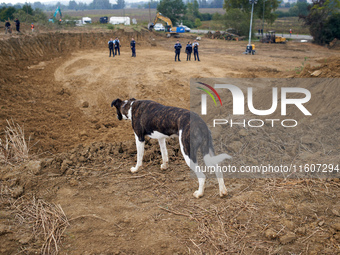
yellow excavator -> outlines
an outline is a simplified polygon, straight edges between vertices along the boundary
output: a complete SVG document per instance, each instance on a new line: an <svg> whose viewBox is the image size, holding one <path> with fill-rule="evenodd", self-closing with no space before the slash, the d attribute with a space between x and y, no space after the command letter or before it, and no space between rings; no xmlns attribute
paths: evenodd
<svg viewBox="0 0 340 255"><path fill-rule="evenodd" d="M162 20L162 21L166 22L165 31L166 32L168 33L168 36L171 36L171 34L185 33L185 28L183 27L173 27L172 22L170 19L170 18L164 16L160 13L158 12L156 15L156 16L153 23L149 23L148 25L148 29L151 30L152 30L154 26L157 22L158 20Z"/></svg>
<svg viewBox="0 0 340 255"><path fill-rule="evenodd" d="M286 43L286 38L280 36L276 36L275 31L269 31L263 39L261 39L261 42L264 43Z"/></svg>

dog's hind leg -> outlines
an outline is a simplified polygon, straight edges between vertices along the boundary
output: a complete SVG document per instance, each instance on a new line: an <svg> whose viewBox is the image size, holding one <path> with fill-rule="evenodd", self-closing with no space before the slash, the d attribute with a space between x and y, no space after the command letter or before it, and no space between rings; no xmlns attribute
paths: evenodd
<svg viewBox="0 0 340 255"><path fill-rule="evenodd" d="M185 160L186 164L190 167L192 171L194 171L198 179L199 185L199 189L194 192L193 195L194 197L199 198L203 196L204 192L205 178L206 180L205 174L202 172L200 170L197 166L198 166L197 161L197 156L196 158L197 152L197 148L196 150L192 150L191 155L193 158L192 160L185 152L183 144L186 142L182 141L182 130L180 130L179 133L179 140L181 151L182 154ZM186 150L189 151L190 151L190 149ZM190 141L190 136L189 139ZM188 142L187 140L187 142L186 145Z"/></svg>
<svg viewBox="0 0 340 255"><path fill-rule="evenodd" d="M161 169L164 170L168 168L168 152L166 146L166 140L165 138L162 138L158 139L158 140L160 147L162 158L162 162Z"/></svg>
<svg viewBox="0 0 340 255"><path fill-rule="evenodd" d="M217 167L220 162L227 158L231 158L229 155L225 154L221 154L217 156L211 156L214 154L211 150L210 153L206 154L203 158L205 163L208 167L213 167L215 168L215 172L219 185L219 193L220 197L227 195L227 190L225 186L223 177L223 173L221 169Z"/></svg>
<svg viewBox="0 0 340 255"><path fill-rule="evenodd" d="M194 171L198 179L199 185L199 189L194 192L193 195L194 197L198 198L202 197L204 193L205 179L206 178L204 173L199 170L196 169L197 163L194 164L191 164L195 167L194 168L193 172Z"/></svg>
<svg viewBox="0 0 340 255"><path fill-rule="evenodd" d="M226 196L227 194L227 188L225 186L223 176L223 172L220 170L216 169L215 173L218 181L219 187L219 193L220 197Z"/></svg>
<svg viewBox="0 0 340 255"><path fill-rule="evenodd" d="M132 173L137 172L139 168L140 166L141 168L144 154L144 146L145 142L144 141L140 141L137 135L135 134L136 145L137 149L137 163L135 167L133 167L130 169Z"/></svg>

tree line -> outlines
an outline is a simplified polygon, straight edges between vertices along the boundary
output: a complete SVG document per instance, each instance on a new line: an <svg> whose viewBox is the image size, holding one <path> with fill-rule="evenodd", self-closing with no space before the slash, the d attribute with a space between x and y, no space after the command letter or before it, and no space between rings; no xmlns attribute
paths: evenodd
<svg viewBox="0 0 340 255"><path fill-rule="evenodd" d="M204 20L219 20L224 23L226 27L233 28L241 35L247 35L249 32L251 5L248 0L224 0L223 7L226 11L224 15L216 13L212 15L210 14L203 14L199 12L199 8L200 4L197 0L193 0L185 5L182 0L161 0L157 7L157 11L170 18L174 24L182 21L184 25L191 27L199 27ZM322 45L330 42L335 38L340 39L340 0L313 0L312 4L308 4L305 0L301 0L292 6L287 13L292 16L298 16L300 20L303 20L305 25L309 27L310 34L313 36L314 42ZM254 7L254 14L255 18L264 19L267 23L271 24L276 20L279 15L275 11L280 5L281 0L258 0Z"/></svg>
<svg viewBox="0 0 340 255"><path fill-rule="evenodd" d="M25 4L20 8L16 8L11 6L9 7L0 7L0 21L4 22L5 21L9 20L13 20L17 18L21 21L23 21L31 23L33 22L46 23L48 19L45 13L40 9L33 9L31 5L29 4Z"/></svg>
<svg viewBox="0 0 340 255"><path fill-rule="evenodd" d="M295 3L289 5L290 7L287 13L280 10L275 11L275 13L279 18L284 17L298 17L301 15L308 15L310 10L310 4L304 1L297 1L299 2Z"/></svg>

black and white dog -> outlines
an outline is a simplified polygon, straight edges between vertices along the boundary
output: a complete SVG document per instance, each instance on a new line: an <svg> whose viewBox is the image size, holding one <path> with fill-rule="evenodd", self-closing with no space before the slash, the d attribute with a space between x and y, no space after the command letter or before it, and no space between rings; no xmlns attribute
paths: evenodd
<svg viewBox="0 0 340 255"><path fill-rule="evenodd" d="M111 103L111 107L115 106L117 110L117 116L119 120L126 119L132 121L132 125L135 135L137 151L137 162L136 166L131 168L131 172L136 172L141 167L144 153L144 148L145 136L155 139L158 139L161 151L162 159L161 169L167 169L168 165L168 153L166 147L166 138L174 136L179 136L180 149L188 166L195 172L199 182L199 189L192 194L197 198L203 196L205 180L205 174L201 171L196 171L197 162L197 153L200 148L204 161L207 166L214 166L225 159L229 159L232 157L226 154L221 154L215 157L211 133L206 124L197 114L185 109L167 106L162 105L153 101L145 100L137 100L133 98L125 101L117 99ZM221 197L227 194L227 190L224 184L223 173L219 171L215 171L219 186L219 193Z"/></svg>

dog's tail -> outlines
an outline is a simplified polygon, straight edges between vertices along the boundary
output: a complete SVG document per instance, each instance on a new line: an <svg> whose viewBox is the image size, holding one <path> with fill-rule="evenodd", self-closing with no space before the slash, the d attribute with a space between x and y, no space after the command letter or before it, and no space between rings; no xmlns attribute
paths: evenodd
<svg viewBox="0 0 340 255"><path fill-rule="evenodd" d="M232 159L232 156L229 155L225 153L217 155L215 155L215 153L213 145L213 141L210 131L209 134L209 139L208 144L209 148L208 153L204 153L203 156L204 161L207 166L214 166L226 159Z"/></svg>
<svg viewBox="0 0 340 255"><path fill-rule="evenodd" d="M205 164L208 166L214 166L218 164L224 160L227 159L231 159L233 158L229 155L225 153L214 156L213 156L209 153L210 154L206 154L203 159L204 159Z"/></svg>

